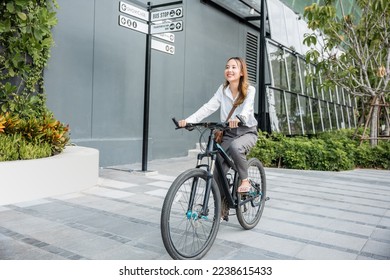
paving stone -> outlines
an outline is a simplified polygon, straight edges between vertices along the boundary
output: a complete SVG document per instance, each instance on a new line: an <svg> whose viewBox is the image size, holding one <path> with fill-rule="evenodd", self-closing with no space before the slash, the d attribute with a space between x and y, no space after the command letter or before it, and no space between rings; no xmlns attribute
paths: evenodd
<svg viewBox="0 0 390 280"><path fill-rule="evenodd" d="M100 186L98 187L91 188L89 189L84 191L84 193L89 194L91 194L104 197L117 198L124 198L135 194L123 191L108 189Z"/></svg>
<svg viewBox="0 0 390 280"><path fill-rule="evenodd" d="M229 217L229 222L221 223L217 238L205 259L210 260L292 260L296 259L313 260L363 260L390 259L390 172L382 170L357 170L338 172L327 172L266 168L267 180L267 194L271 199L266 204L262 218L256 228L249 231L242 229L234 215ZM170 159L151 161L149 167L153 175L143 176L135 174L134 170L140 170L141 164L133 164L99 169L100 179L97 186L81 192L52 197L10 205L0 206L0 259L28 260L33 259L84 259L107 260L115 259L142 260L169 260L170 258L163 245L160 229L160 219L163 200L172 182L182 171L195 167L195 157Z"/></svg>
<svg viewBox="0 0 390 280"><path fill-rule="evenodd" d="M315 241L321 243L331 246L334 246L346 251L350 250L357 251L357 252L361 250L365 244L367 240L366 238L361 237L357 237L340 233L327 232L323 231L320 235L315 238Z"/></svg>
<svg viewBox="0 0 390 280"><path fill-rule="evenodd" d="M99 186L106 187L110 187L119 189L123 189L130 188L138 186L137 184L116 180L100 177L98 183Z"/></svg>
<svg viewBox="0 0 390 280"><path fill-rule="evenodd" d="M145 250L128 244L118 246L114 247L107 250L102 251L94 256L95 259L100 260L133 260L148 259L150 260L157 259L161 256L159 255L161 254L155 253L149 250Z"/></svg>
<svg viewBox="0 0 390 280"><path fill-rule="evenodd" d="M385 259L390 260L390 243L386 242L381 242L373 240L368 240L362 250L364 253L371 254L375 257L376 255L378 258L379 259Z"/></svg>
<svg viewBox="0 0 390 280"><path fill-rule="evenodd" d="M304 246L302 250L296 255L297 258L305 260L354 260L357 258L356 253L352 253L345 251L338 250L321 246L318 246L309 244L309 245Z"/></svg>
<svg viewBox="0 0 390 280"><path fill-rule="evenodd" d="M371 236L372 239L379 240L379 241L382 240L388 242L390 242L389 238L390 236L390 228L386 229L379 228L375 228L372 233Z"/></svg>

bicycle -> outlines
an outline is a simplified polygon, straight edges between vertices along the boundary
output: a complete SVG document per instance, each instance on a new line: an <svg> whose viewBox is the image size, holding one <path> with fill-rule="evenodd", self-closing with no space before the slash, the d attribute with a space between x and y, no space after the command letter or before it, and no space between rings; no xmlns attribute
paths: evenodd
<svg viewBox="0 0 390 280"><path fill-rule="evenodd" d="M162 239L166 250L173 259L202 259L210 249L216 237L219 228L223 203L230 209L235 209L237 218L241 226L247 230L254 228L259 222L263 212L266 199L266 179L264 167L258 159L252 158L248 160L248 172L251 188L249 192L242 194L237 192L240 180L238 173L233 161L227 154L220 144L216 143L214 136L214 129L229 129L228 123L204 122L200 123L187 124L184 128L191 131L195 128L205 128L200 137L208 130L209 134L206 149L198 154L196 167L185 171L176 178L168 191L163 204L160 223ZM231 171L225 176L221 176L223 172L222 165L217 155L221 155L228 164ZM215 180L213 173L217 172L220 183L219 187ZM176 129L180 129L177 121L173 117ZM202 163L204 158L208 159L207 163ZM224 198L221 202L221 191ZM242 119L239 120L244 123Z"/></svg>

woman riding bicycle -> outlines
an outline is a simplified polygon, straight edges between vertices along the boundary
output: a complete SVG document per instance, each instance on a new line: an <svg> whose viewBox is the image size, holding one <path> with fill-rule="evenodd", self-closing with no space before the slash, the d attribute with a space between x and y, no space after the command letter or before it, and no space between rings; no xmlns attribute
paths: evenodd
<svg viewBox="0 0 390 280"><path fill-rule="evenodd" d="M247 193L250 189L251 185L248 179L248 167L246 155L255 144L257 140L257 122L254 116L254 110L255 88L248 83L247 63L241 57L233 57L228 59L225 69L224 74L226 80L218 89L211 99L193 114L187 118L178 122L180 127L185 127L187 123L197 123L209 116L220 108L220 118L222 122L229 122L230 130L226 130L223 136L221 145L234 161L241 179L241 183L237 191L240 193ZM238 126L239 120L235 115L239 115L245 122L245 126ZM227 165L223 165L225 174L228 170ZM231 110L234 110L234 114L229 114ZM233 116L227 121L228 115ZM235 104L237 107L232 109Z"/></svg>

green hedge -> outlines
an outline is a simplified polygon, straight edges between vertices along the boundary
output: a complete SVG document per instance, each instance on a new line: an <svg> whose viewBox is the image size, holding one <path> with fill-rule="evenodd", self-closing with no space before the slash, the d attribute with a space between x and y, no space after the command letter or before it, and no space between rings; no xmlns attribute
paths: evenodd
<svg viewBox="0 0 390 280"><path fill-rule="evenodd" d="M0 111L0 161L23 159L33 159L51 156L61 153L69 141L69 127L65 125L56 119L51 112L48 110L41 115L37 114L33 115L29 118L26 118L14 113L6 113L4 116Z"/></svg>
<svg viewBox="0 0 390 280"><path fill-rule="evenodd" d="M360 141L353 139L354 130L340 130L336 131L320 133L314 136L308 137L301 136L297 137L288 137L278 133L268 134L263 132L259 132L259 138L256 145L251 151L250 156L255 157L262 161L265 166L295 169L333 171L350 170L356 168L367 168L390 169L390 141L380 141L378 146L371 148L368 142L363 142L360 146Z"/></svg>
<svg viewBox="0 0 390 280"><path fill-rule="evenodd" d="M42 158L51 156L52 152L51 146L49 143L35 142L37 143L26 141L21 134L5 135L7 134L0 134L0 161L24 160Z"/></svg>

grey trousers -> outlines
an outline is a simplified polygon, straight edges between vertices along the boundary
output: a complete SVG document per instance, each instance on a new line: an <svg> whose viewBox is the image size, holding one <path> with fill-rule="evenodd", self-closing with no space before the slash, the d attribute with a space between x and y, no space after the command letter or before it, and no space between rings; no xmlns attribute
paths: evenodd
<svg viewBox="0 0 390 280"><path fill-rule="evenodd" d="M257 127L240 127L225 131L221 145L227 153L233 160L238 170L238 173L241 179L245 179L248 178L248 168L246 155L250 150L256 143L258 137L257 132ZM229 168L227 164L223 163L223 159L220 155L218 160L221 160L223 168L224 174L226 174Z"/></svg>

